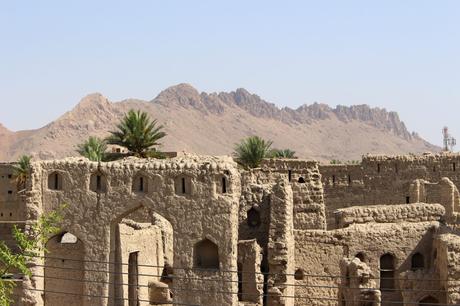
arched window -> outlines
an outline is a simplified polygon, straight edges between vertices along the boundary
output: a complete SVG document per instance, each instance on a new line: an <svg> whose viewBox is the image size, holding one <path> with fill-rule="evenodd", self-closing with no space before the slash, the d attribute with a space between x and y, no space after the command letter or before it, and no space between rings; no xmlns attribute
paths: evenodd
<svg viewBox="0 0 460 306"><path fill-rule="evenodd" d="M394 289L394 279L395 269L394 256L388 253L383 255L380 258L380 288L383 292L390 289Z"/></svg>
<svg viewBox="0 0 460 306"><path fill-rule="evenodd" d="M261 223L261 221L260 214L254 207L247 211L247 223L249 227L258 227Z"/></svg>
<svg viewBox="0 0 460 306"><path fill-rule="evenodd" d="M219 269L219 259L218 246L214 243L208 239L204 239L195 245L195 266L199 268L214 269Z"/></svg>
<svg viewBox="0 0 460 306"><path fill-rule="evenodd" d="M133 192L136 193L147 193L148 191L148 179L145 177L141 175L136 175L133 180L132 189Z"/></svg>
<svg viewBox="0 0 460 306"><path fill-rule="evenodd" d="M52 172L52 173L48 175L48 189L53 190L62 190L63 187L62 182L63 181L62 176L60 173L56 172Z"/></svg>
<svg viewBox="0 0 460 306"><path fill-rule="evenodd" d="M359 259L360 259L361 262L364 262L365 261L365 257L364 253L360 252L356 254L355 257Z"/></svg>
<svg viewBox="0 0 460 306"><path fill-rule="evenodd" d="M105 176L105 175L100 172L96 172L96 173L91 174L90 181L90 190L97 193L103 193L107 192L107 180Z"/></svg>
<svg viewBox="0 0 460 306"><path fill-rule="evenodd" d="M74 235L68 232L64 232L60 238L60 243L63 244L74 244L78 242L78 238Z"/></svg>
<svg viewBox="0 0 460 306"><path fill-rule="evenodd" d="M305 179L303 177L299 177L298 179L298 183L305 183Z"/></svg>
<svg viewBox="0 0 460 306"><path fill-rule="evenodd" d="M420 306L430 306L439 304L439 301L435 298L431 296L429 296L420 300L418 304Z"/></svg>
<svg viewBox="0 0 460 306"><path fill-rule="evenodd" d="M411 260L411 269L414 270L423 269L424 267L424 256L420 253L416 252L418 253L413 254Z"/></svg>

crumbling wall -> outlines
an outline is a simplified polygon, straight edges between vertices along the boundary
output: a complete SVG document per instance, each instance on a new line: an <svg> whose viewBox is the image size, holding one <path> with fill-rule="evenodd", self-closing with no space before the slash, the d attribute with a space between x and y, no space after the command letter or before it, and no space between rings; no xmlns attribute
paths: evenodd
<svg viewBox="0 0 460 306"><path fill-rule="evenodd" d="M460 301L460 238L457 234L445 233L436 237L434 245L434 251L436 270L439 275L441 292L445 296L445 301L447 304L458 305Z"/></svg>
<svg viewBox="0 0 460 306"><path fill-rule="evenodd" d="M318 163L313 161L276 159L267 159L262 164L261 172L268 182L274 182L280 175L286 179L290 184L293 192L294 212L294 229L326 229L326 216L323 193L323 188L321 180L321 175L318 167Z"/></svg>
<svg viewBox="0 0 460 306"><path fill-rule="evenodd" d="M373 222L378 223L414 222L435 221L440 221L445 214L445 209L442 205L438 204L412 203L414 204L386 205L359 206L341 209L337 209L335 213L337 228L347 227L352 224L367 223Z"/></svg>
<svg viewBox="0 0 460 306"><path fill-rule="evenodd" d="M364 156L360 165L319 165L319 169L322 175L322 180L324 188L324 193L328 224L328 228L335 228L333 213L336 209L354 206L361 206L368 205L414 203L418 201L422 202L426 199L415 199L410 185L419 178L434 183L440 182L444 176L449 178L458 189L460 182L460 154L442 153L444 154L427 154L420 156L411 155L397 156L378 156L368 155Z"/></svg>
<svg viewBox="0 0 460 306"><path fill-rule="evenodd" d="M115 162L98 164L82 159L70 159L59 161L46 161L33 163L31 182L28 200L34 210L46 212L56 208L62 203L69 204L64 214L63 230L73 233L86 245L93 246L85 249L84 278L93 280L84 284L84 292L83 305L107 305L112 302L105 298L111 291L109 284L109 273L91 272L95 270L109 270L110 252L113 228L125 216L141 207L159 214L170 222L173 229L173 265L182 268L174 272L179 281L174 283L175 288L174 301L180 303L218 305L236 305L237 295L224 292L237 292L237 274L223 271L237 271L238 212L240 193L240 176L235 163L229 158L220 158L188 156L169 160L143 160L131 159ZM204 270L196 267L194 245L205 239L212 241L218 248L219 269ZM147 175L148 181L156 185L142 193L132 191L132 180L140 171ZM63 178L62 190L48 190L47 185L48 174L62 170ZM90 179L95 174L100 175L106 189L97 191L91 190ZM190 188L186 193L179 193L176 185L177 178L184 176L189 180ZM228 178L228 185L225 193L217 189L215 180L216 175ZM36 305L41 303L37 296Z"/></svg>
<svg viewBox="0 0 460 306"><path fill-rule="evenodd" d="M264 278L261 272L262 254L262 250L256 240L252 239L253 240L244 240L238 242L238 268L239 280L238 297L239 301L250 302L262 306L264 293L263 288Z"/></svg>
<svg viewBox="0 0 460 306"><path fill-rule="evenodd" d="M148 285L149 281L160 281L164 266L164 259L162 237L160 228L149 223L139 223L129 220L124 220L119 226L120 243L118 252L120 253L117 262L126 263L122 265L120 271L122 276L119 283L121 283L122 297L129 297L129 256L133 253L137 253L138 267L138 296L140 300L149 300ZM129 300L120 300L118 305L128 305Z"/></svg>
<svg viewBox="0 0 460 306"><path fill-rule="evenodd" d="M296 278L292 284L295 285L295 305L304 306L333 306L337 305L338 286L340 283L340 270L339 263L346 251L346 245L341 236L329 231L321 231L295 230L295 272Z"/></svg>
<svg viewBox="0 0 460 306"><path fill-rule="evenodd" d="M26 220L24 197L25 193L18 189L14 176L14 164L4 164L0 163L0 225L3 221L19 223Z"/></svg>
<svg viewBox="0 0 460 306"><path fill-rule="evenodd" d="M292 298L295 292L295 287L288 285L293 283L294 263L295 249L293 229L293 203L292 190L287 180L279 179L273 189L271 196L270 225L269 229L268 256L268 262L270 274L268 280L268 306L290 306L295 304Z"/></svg>

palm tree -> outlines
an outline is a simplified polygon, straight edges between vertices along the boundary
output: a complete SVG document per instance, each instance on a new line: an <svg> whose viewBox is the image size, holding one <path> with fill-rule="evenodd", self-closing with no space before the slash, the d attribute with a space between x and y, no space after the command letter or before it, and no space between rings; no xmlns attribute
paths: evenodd
<svg viewBox="0 0 460 306"><path fill-rule="evenodd" d="M105 141L97 137L91 136L85 141L85 142L79 145L77 150L79 154L89 159L89 160L99 162L104 160L106 155L107 145Z"/></svg>
<svg viewBox="0 0 460 306"><path fill-rule="evenodd" d="M31 160L31 156L26 155L22 155L19 159L16 165L14 166L13 171L14 180L16 184L18 190L24 190L26 186L26 182L29 176L30 166Z"/></svg>
<svg viewBox="0 0 460 306"><path fill-rule="evenodd" d="M129 152L139 157L147 157L149 149L150 149L154 146L159 145L159 140L167 135L162 131L163 127L162 125L157 125L157 120L151 120L146 112L130 110L124 117L121 122L117 126L117 130L109 133L113 134L107 138L107 143L121 146L127 148Z"/></svg>
<svg viewBox="0 0 460 306"><path fill-rule="evenodd" d="M275 158L288 159L297 158L295 155L295 151L288 149L274 149L272 153L272 156Z"/></svg>
<svg viewBox="0 0 460 306"><path fill-rule="evenodd" d="M236 145L234 153L237 162L247 168L255 168L259 166L263 158L270 157L272 141L265 140L258 136L251 136L243 139L240 143Z"/></svg>

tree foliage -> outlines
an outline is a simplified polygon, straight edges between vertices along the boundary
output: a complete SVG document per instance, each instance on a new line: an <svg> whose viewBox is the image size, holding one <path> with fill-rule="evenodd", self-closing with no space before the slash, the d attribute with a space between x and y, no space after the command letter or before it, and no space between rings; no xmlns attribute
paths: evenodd
<svg viewBox="0 0 460 306"><path fill-rule="evenodd" d="M77 150L79 154L89 159L89 160L99 162L104 160L106 155L107 145L107 143L103 140L97 137L91 136L85 141L85 142L79 145Z"/></svg>
<svg viewBox="0 0 460 306"><path fill-rule="evenodd" d="M295 155L295 151L288 149L274 149L272 152L272 157L277 158L283 158L287 159L292 158L297 158Z"/></svg>
<svg viewBox="0 0 460 306"><path fill-rule="evenodd" d="M31 160L31 156L26 155L22 155L13 169L13 174L14 180L19 191L25 189L27 180L29 175L30 169Z"/></svg>
<svg viewBox="0 0 460 306"><path fill-rule="evenodd" d="M234 156L237 162L243 166L247 168L254 168L258 167L263 159L271 156L271 149L272 141L265 140L258 136L251 136L244 139L239 143L235 147Z"/></svg>
<svg viewBox="0 0 460 306"><path fill-rule="evenodd" d="M117 126L117 130L110 132L112 134L106 139L109 144L119 145L128 149L129 152L139 157L147 157L149 152L153 146L159 145L159 140L166 136L166 134L163 130L163 126L157 124L157 120L151 120L147 113L145 112L130 110L124 117L121 122Z"/></svg>
<svg viewBox="0 0 460 306"><path fill-rule="evenodd" d="M11 272L18 272L26 276L31 277L31 272L28 265L31 259L42 255L46 250L45 245L48 239L59 232L59 228L57 225L62 221L61 211L65 206L63 205L59 210L44 214L31 226L26 231L19 229L16 225L13 227L12 234L16 244L17 252L12 251L3 240L0 240L0 306L9 306L13 301L11 297L16 283Z"/></svg>

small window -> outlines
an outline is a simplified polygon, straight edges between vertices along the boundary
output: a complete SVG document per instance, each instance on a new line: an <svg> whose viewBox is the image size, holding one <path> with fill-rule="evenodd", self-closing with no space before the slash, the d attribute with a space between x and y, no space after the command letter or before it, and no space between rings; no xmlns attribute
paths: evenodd
<svg viewBox="0 0 460 306"><path fill-rule="evenodd" d="M410 202L410 197L408 196L406 196L406 204L409 204Z"/></svg>
<svg viewBox="0 0 460 306"><path fill-rule="evenodd" d="M223 176L221 181L222 187L221 185L222 189L222 193L227 193L227 181L226 177Z"/></svg>
<svg viewBox="0 0 460 306"><path fill-rule="evenodd" d="M365 261L365 257L364 253L360 252L358 253L357 253L355 257L359 259L360 259L361 262L364 262Z"/></svg>
<svg viewBox="0 0 460 306"><path fill-rule="evenodd" d="M8 179L11 179L12 177L12 175L10 174L8 174Z"/></svg>
<svg viewBox="0 0 460 306"><path fill-rule="evenodd" d="M292 178L292 170L288 170L288 181L291 182Z"/></svg>
<svg viewBox="0 0 460 306"><path fill-rule="evenodd" d="M298 183L305 183L305 179L303 177L299 177L298 179Z"/></svg>
<svg viewBox="0 0 460 306"><path fill-rule="evenodd" d="M57 172L52 172L52 173L48 175L48 189L51 190L62 190L63 187L62 184L63 179L61 174Z"/></svg>
<svg viewBox="0 0 460 306"><path fill-rule="evenodd" d="M351 175L348 175L348 183L350 186L352 182L351 178Z"/></svg>
<svg viewBox="0 0 460 306"><path fill-rule="evenodd" d="M415 271L416 270L423 269L424 267L424 256L420 253L416 252L418 253L413 254L411 260L411 269Z"/></svg>
<svg viewBox="0 0 460 306"><path fill-rule="evenodd" d="M335 184L336 182L336 177L334 174L332 177L332 183Z"/></svg>
<svg viewBox="0 0 460 306"><path fill-rule="evenodd" d="M260 213L259 213L254 207L247 211L247 222L248 226L253 228L258 227L261 223Z"/></svg>
<svg viewBox="0 0 460 306"><path fill-rule="evenodd" d="M302 280L306 277L305 276L303 269L300 269L300 268L296 270L294 274L294 279L297 280Z"/></svg>
<svg viewBox="0 0 460 306"><path fill-rule="evenodd" d="M13 191L11 190L6 191L9 193L7 194L13 194Z"/></svg>
<svg viewBox="0 0 460 306"><path fill-rule="evenodd" d="M9 216L12 217L12 213L10 211Z"/></svg>
<svg viewBox="0 0 460 306"><path fill-rule="evenodd" d="M134 177L132 187L132 191L135 193L144 193L148 192L148 180L146 177L139 175L138 175Z"/></svg>
<svg viewBox="0 0 460 306"><path fill-rule="evenodd" d="M196 244L194 250L195 248L195 266L199 268L212 269L219 269L219 257L218 246L214 243L208 239L204 239Z"/></svg>
<svg viewBox="0 0 460 306"><path fill-rule="evenodd" d="M436 166L433 166L433 172L436 172Z"/></svg>
<svg viewBox="0 0 460 306"><path fill-rule="evenodd" d="M103 174L99 172L95 172L97 173L93 173L90 178L90 190L94 192L101 193L107 192L107 180L104 174Z"/></svg>
<svg viewBox="0 0 460 306"><path fill-rule="evenodd" d="M175 193L178 195L187 195L191 194L191 178L187 176L180 176L175 179Z"/></svg>
<svg viewBox="0 0 460 306"><path fill-rule="evenodd" d="M379 163L378 165L377 163L377 172L380 173L381 168Z"/></svg>

